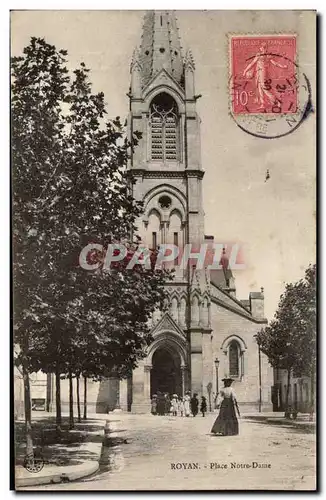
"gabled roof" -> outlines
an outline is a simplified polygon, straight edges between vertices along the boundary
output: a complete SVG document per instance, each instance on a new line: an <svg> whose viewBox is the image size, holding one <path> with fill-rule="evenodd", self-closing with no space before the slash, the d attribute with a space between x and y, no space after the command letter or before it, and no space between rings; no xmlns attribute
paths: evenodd
<svg viewBox="0 0 326 500"><path fill-rule="evenodd" d="M232 296L220 287L212 283L211 292L211 301L231 311L244 317L253 322L258 323L267 323L267 320L264 318L262 319L254 317L244 304L239 300Z"/></svg>
<svg viewBox="0 0 326 500"><path fill-rule="evenodd" d="M154 336L164 331L167 331L174 332L179 335L183 338L185 337L185 333L184 332L168 312L166 312L159 321L154 327L150 333Z"/></svg>
<svg viewBox="0 0 326 500"><path fill-rule="evenodd" d="M162 69L152 76L144 87L143 90L143 94L144 98L154 89L155 89L162 85L167 86L174 90L180 97L182 100L184 97L184 90L178 83L165 69Z"/></svg>

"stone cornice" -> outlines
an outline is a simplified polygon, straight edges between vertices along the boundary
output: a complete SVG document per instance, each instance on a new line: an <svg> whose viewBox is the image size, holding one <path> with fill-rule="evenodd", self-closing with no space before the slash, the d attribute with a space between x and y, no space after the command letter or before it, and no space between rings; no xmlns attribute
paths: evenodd
<svg viewBox="0 0 326 500"><path fill-rule="evenodd" d="M196 177L202 179L204 176L205 172L201 170L196 170L186 169L185 172L187 177Z"/></svg>
<svg viewBox="0 0 326 500"><path fill-rule="evenodd" d="M202 348L199 346L192 347L191 345L191 354L202 354Z"/></svg>
<svg viewBox="0 0 326 500"><path fill-rule="evenodd" d="M204 171L198 170L185 170L181 171L165 170L155 170L135 169L133 168L127 171L127 176L130 177L156 178L183 178L194 177L202 179L204 175Z"/></svg>
<svg viewBox="0 0 326 500"><path fill-rule="evenodd" d="M213 331L214 330L210 327L203 327L202 329L202 333L205 334L211 334Z"/></svg>

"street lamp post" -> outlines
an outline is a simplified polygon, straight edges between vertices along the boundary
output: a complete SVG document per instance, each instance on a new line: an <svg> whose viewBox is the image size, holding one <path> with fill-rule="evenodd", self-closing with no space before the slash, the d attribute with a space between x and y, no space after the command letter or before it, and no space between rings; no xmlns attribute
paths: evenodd
<svg viewBox="0 0 326 500"><path fill-rule="evenodd" d="M209 411L212 412L212 403L211 399L212 393L212 384L210 381L207 386L207 390L209 401Z"/></svg>
<svg viewBox="0 0 326 500"><path fill-rule="evenodd" d="M219 364L219 360L217 357L214 362L215 363L216 375L216 400L217 400L219 389L219 385L218 372ZM215 404L216 406L216 402L215 400Z"/></svg>

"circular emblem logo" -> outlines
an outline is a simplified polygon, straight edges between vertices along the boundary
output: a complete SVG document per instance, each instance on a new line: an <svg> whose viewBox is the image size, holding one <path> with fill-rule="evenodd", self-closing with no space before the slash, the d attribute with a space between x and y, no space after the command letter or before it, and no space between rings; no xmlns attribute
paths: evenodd
<svg viewBox="0 0 326 500"><path fill-rule="evenodd" d="M24 462L24 468L28 471L32 473L36 473L41 471L43 469L44 465L44 461L41 455L35 455L34 453L34 456L30 455L31 456L26 456Z"/></svg>

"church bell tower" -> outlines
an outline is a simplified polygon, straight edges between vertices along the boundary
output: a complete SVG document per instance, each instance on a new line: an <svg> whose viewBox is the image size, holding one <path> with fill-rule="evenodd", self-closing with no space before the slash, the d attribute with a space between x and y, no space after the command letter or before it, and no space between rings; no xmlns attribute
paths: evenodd
<svg viewBox="0 0 326 500"><path fill-rule="evenodd" d="M134 50L131 64L130 109L128 124L130 136L137 130L142 136L129 161L128 174L133 180L132 188L134 198L144 202L144 213L137 223L138 233L144 244L156 249L160 244L173 244L182 249L187 242L197 248L204 240L204 218L202 198L202 181L204 173L201 166L200 137L200 121L196 109L195 78L195 63L190 49L183 54L175 14L170 11L150 11L145 14L140 47ZM169 286L170 304L166 311L158 311L153 320L154 347L150 346L147 361L136 369L133 375L133 411L144 411L144 401L148 404L154 390L177 391L182 394L187 390L202 392L203 383L202 360L203 330L210 332L208 321L204 324L200 308L205 304L208 309L208 299L203 298L204 271L197 275L192 269L181 270L176 266L175 280ZM179 381L170 387L161 388L154 375L155 342L159 342L160 347L170 353L175 362L173 370L181 374Z"/></svg>
<svg viewBox="0 0 326 500"><path fill-rule="evenodd" d="M178 238L178 246L188 242L201 243L204 237L202 198L202 182L203 174L200 157L200 121L196 111L195 80L195 65L190 49L183 58L175 14L167 11L150 11L145 14L140 48L135 49L131 65L130 109L129 123L130 132L138 131L142 132L142 138L131 159L129 167L131 176L136 180L133 194L136 199L142 199L145 204L145 212L139 231L145 242L150 245L156 238L156 244L165 243L175 243Z"/></svg>

